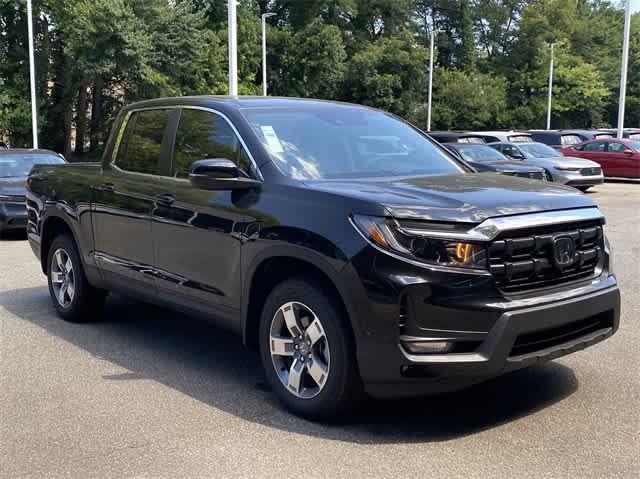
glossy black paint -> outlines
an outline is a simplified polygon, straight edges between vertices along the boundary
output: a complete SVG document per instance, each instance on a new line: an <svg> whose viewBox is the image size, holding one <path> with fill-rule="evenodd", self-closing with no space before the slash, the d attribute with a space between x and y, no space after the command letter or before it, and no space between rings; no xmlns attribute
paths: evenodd
<svg viewBox="0 0 640 479"><path fill-rule="evenodd" d="M254 345L258 291L271 287L269 277L279 278L277 267L295 264L294 274L320 276L342 301L353 331L361 377L371 393L380 396L457 388L499 373L507 358L496 347L506 348L509 337L501 336L486 343L492 354L428 366L428 371L415 379L403 373L409 367L425 365L400 351L398 319L406 312L408 319L404 334L426 337L446 336L469 341L485 342L497 334L509 315L583 296L607 293L597 306L604 311L611 311L614 318L609 334L616 330L619 298L614 276L609 276L605 264L599 281L513 296L502 294L489 272L481 274L408 262L375 249L351 224L350 216L358 214L475 225L490 217L594 206L592 201L572 188L491 174L464 173L444 176L310 181L296 181L280 173L240 112L240 108L290 106L305 99L191 97L148 101L125 108L117 120L101 164L76 164L35 168L28 181L29 239L38 258L44 257L53 233L70 230L79 248L89 281L95 286L130 294L145 300L204 315L243 335L246 344ZM161 161L160 176L121 171L111 163L120 125L132 109L159 108L210 108L225 116L235 126L259 170L252 172L255 188L213 191L195 188L188 179L169 176L170 155ZM584 312L578 307L563 316L565 321Z"/></svg>

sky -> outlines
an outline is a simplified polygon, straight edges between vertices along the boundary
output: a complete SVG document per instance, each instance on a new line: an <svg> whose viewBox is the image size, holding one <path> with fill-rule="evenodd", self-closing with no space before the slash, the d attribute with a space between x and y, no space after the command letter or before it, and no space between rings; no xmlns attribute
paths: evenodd
<svg viewBox="0 0 640 479"><path fill-rule="evenodd" d="M640 0L631 0L631 8L632 12L636 12L640 11Z"/></svg>

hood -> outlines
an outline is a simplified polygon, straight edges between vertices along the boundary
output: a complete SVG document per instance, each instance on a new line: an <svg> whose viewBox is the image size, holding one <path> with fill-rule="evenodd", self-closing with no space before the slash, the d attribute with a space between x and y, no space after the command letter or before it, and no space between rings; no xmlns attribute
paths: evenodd
<svg viewBox="0 0 640 479"><path fill-rule="evenodd" d="M551 165L556 166L561 166L579 168L584 168L599 167L600 165L593 161L581 158L568 156L558 156L560 157L544 158L533 158L533 160L543 162L541 161L547 162Z"/></svg>
<svg viewBox="0 0 640 479"><path fill-rule="evenodd" d="M0 194L14 196L24 196L26 192L25 182L27 177L10 177L8 178L0 178Z"/></svg>
<svg viewBox="0 0 640 479"><path fill-rule="evenodd" d="M484 162L482 163L486 165L492 167L492 169L500 171L506 171L520 173L537 172L542 171L542 168L516 160L496 160L498 161Z"/></svg>
<svg viewBox="0 0 640 479"><path fill-rule="evenodd" d="M564 166L587 167L600 167L601 165L594 161L587 159L578 157L562 156L563 157L554 158L555 164L559 166Z"/></svg>
<svg viewBox="0 0 640 479"><path fill-rule="evenodd" d="M386 208L389 213L396 218L419 219L438 221L478 223L491 217L594 206L592 200L575 189L555 184L490 173L477 173L405 178L390 178L366 180L322 181L312 181L305 183L311 188L336 194L373 202Z"/></svg>

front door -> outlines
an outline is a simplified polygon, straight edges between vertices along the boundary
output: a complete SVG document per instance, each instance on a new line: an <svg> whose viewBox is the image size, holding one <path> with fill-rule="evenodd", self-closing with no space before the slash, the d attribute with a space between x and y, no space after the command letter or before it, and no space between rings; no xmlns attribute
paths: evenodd
<svg viewBox="0 0 640 479"><path fill-rule="evenodd" d="M147 293L155 288L155 281L152 273L154 254L151 230L151 213L160 190L159 182L163 171L169 168L171 110L143 110L131 113L128 118L113 163L104 167L102 184L94 187L92 213L95 241L95 259L105 280Z"/></svg>
<svg viewBox="0 0 640 479"><path fill-rule="evenodd" d="M608 142L606 158L609 165L610 171L609 175L611 176L630 177L634 175L634 167L637 160L634 157L633 151L626 145L624 143L612 140ZM635 174L637 177L637 172Z"/></svg>
<svg viewBox="0 0 640 479"><path fill-rule="evenodd" d="M603 170L603 174L611 176L611 166L606 155L607 142L603 140L599 140L597 141L592 141L584 144L578 152L576 156L599 163Z"/></svg>
<svg viewBox="0 0 640 479"><path fill-rule="evenodd" d="M166 297L177 296L177 301L186 301L188 306L205 311L212 309L224 320L233 321L237 316L240 305L241 279L240 261L241 257L241 246L256 223L256 219L248 207L247 197L256 192L208 191L195 188L188 179L191 165L194 161L205 159L224 158L232 160L251 177L256 177L256 172L236 133L224 117L210 111L184 108L181 113L175 137L175 146L172 164L172 204L158 207L155 211L152 226L156 255L159 294Z"/></svg>

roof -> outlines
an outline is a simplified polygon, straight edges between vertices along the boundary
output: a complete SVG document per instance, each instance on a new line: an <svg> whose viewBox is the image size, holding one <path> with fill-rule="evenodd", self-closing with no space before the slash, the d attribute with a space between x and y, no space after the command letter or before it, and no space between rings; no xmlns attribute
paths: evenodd
<svg viewBox="0 0 640 479"><path fill-rule="evenodd" d="M289 107L303 103L308 105L325 106L330 105L355 107L364 108L371 108L366 106L349 103L328 100L297 98L293 97L233 96L204 95L200 96L170 97L141 101L126 106L125 110L134 109L147 108L164 106L168 107L173 106L190 106L215 107L229 109L272 107Z"/></svg>
<svg viewBox="0 0 640 479"><path fill-rule="evenodd" d="M51 150L41 149L13 148L9 149L0 149L0 156L15 156L28 155L57 156L62 156L57 153Z"/></svg>

